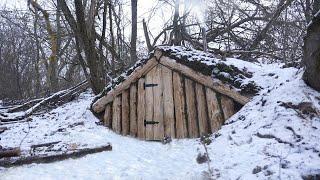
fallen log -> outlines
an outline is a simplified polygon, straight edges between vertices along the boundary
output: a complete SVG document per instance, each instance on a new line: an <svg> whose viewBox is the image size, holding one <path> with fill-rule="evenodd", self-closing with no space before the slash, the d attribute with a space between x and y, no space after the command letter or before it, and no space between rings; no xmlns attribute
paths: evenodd
<svg viewBox="0 0 320 180"><path fill-rule="evenodd" d="M0 134L7 130L9 129L6 127L0 127Z"/></svg>
<svg viewBox="0 0 320 180"><path fill-rule="evenodd" d="M41 144L31 145L31 149L34 149L40 147L46 147L56 144L60 143L62 141L54 141L56 142L45 143Z"/></svg>
<svg viewBox="0 0 320 180"><path fill-rule="evenodd" d="M0 159L5 157L9 157L20 156L21 153L20 148L11 148L7 149L0 149Z"/></svg>
<svg viewBox="0 0 320 180"><path fill-rule="evenodd" d="M107 145L91 149L89 148L82 149L71 152L61 153L63 154L48 155L30 156L26 157L22 157L18 159L12 160L13 159L5 160L0 160L0 167L4 167L8 168L11 167L18 166L35 163L39 164L42 163L50 163L58 161L60 161L68 159L73 158L73 159L82 157L89 154L97 153L105 151L111 151L113 147L109 144Z"/></svg>
<svg viewBox="0 0 320 180"><path fill-rule="evenodd" d="M16 106L8 109L7 112L8 113L12 113L20 111L24 111L30 108L44 99L45 98L41 98L39 99L35 99L27 102L21 105Z"/></svg>
<svg viewBox="0 0 320 180"><path fill-rule="evenodd" d="M89 86L88 81L84 81L71 88L66 90L60 91L48 97L43 99L39 102L25 111L17 113L4 113L0 114L0 118L1 124L8 122L13 122L17 121L18 122L28 117L42 109L42 108L51 109L57 106L71 101L72 100L82 92L86 90Z"/></svg>

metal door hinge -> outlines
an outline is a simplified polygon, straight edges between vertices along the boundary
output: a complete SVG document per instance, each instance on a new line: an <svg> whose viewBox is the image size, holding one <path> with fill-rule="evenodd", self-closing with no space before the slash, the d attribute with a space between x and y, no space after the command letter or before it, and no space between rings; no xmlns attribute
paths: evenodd
<svg viewBox="0 0 320 180"><path fill-rule="evenodd" d="M144 126L148 125L152 125L160 123L155 121L150 121L144 120Z"/></svg>
<svg viewBox="0 0 320 180"><path fill-rule="evenodd" d="M148 84L144 83L144 89L148 87L154 87L159 85L157 84Z"/></svg>

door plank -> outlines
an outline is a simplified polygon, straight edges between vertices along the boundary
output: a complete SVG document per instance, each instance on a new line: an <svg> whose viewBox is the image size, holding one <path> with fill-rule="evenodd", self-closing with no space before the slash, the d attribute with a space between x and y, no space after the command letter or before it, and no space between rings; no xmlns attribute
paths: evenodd
<svg viewBox="0 0 320 180"><path fill-rule="evenodd" d="M208 111L209 121L211 132L213 133L219 130L224 121L223 122L222 111L220 110L219 103L217 98L217 94L211 89L206 87L206 94Z"/></svg>
<svg viewBox="0 0 320 180"><path fill-rule="evenodd" d="M154 103L153 98L153 88L147 87L146 89L145 87L146 111L146 116L145 120L148 121L152 121L154 117L153 110ZM152 140L154 139L153 126L154 125L146 125L146 140ZM145 84L151 84L153 83L153 79L155 72L155 68L153 68L153 69L149 71L150 72L146 74L145 80Z"/></svg>
<svg viewBox="0 0 320 180"><path fill-rule="evenodd" d="M188 129L189 137L192 138L200 137L199 136L199 132L198 127L197 116L196 99L195 99L196 97L194 85L195 85L194 81L191 80L187 78L185 78L185 82L186 98L187 111Z"/></svg>
<svg viewBox="0 0 320 180"><path fill-rule="evenodd" d="M140 78L138 81L138 90L137 115L137 134L138 138L143 139L145 139L145 129L144 122L146 114L145 112L146 108L145 105L145 93L144 86L145 80L144 78Z"/></svg>
<svg viewBox="0 0 320 180"><path fill-rule="evenodd" d="M165 136L168 137L175 138L175 128L174 107L173 92L173 88L172 71L168 68L164 66L160 65L162 67L163 87L163 91L164 111L164 120Z"/></svg>
<svg viewBox="0 0 320 180"><path fill-rule="evenodd" d="M163 88L161 70L161 66L156 66L153 78L153 83L158 85L151 88L153 88L154 110L154 116L153 120L160 123L153 125L154 137L155 140L162 140L164 137L164 133L163 106Z"/></svg>
<svg viewBox="0 0 320 180"><path fill-rule="evenodd" d="M186 118L185 113L185 103L183 86L182 77L177 72L173 72L173 81L174 99L175 109L176 129L176 138L186 138L187 136Z"/></svg>

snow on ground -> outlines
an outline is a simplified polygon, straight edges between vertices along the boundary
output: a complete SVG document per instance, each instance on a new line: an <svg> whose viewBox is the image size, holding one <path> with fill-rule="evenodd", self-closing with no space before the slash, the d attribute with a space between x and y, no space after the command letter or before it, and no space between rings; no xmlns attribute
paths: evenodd
<svg viewBox="0 0 320 180"><path fill-rule="evenodd" d="M305 85L301 78L302 72L293 68L280 69L278 65L263 65L247 63L239 60L227 59L227 63L233 64L240 68L247 68L255 73L251 79L264 89L227 122L218 133L212 137L213 141L208 147L211 160L211 166L214 170L214 178L223 179L301 179L303 175L320 174L320 116L311 117L306 114L298 114L299 110L289 109L279 105L283 102L297 104L304 102L312 102L315 109L320 110L320 94ZM0 170L0 179L33 179L37 178L46 179L202 179L207 171L207 164L197 164L196 159L199 152L204 152L203 148L198 139L173 140L170 144L163 145L159 143L141 141L134 138L118 135L106 128L96 124L97 120L88 109L90 103L93 97L90 93L84 93L77 101L71 102L42 116L34 116L30 124L31 128L30 132L21 145L23 150L27 151L31 144L61 140L60 146L68 148L71 143L83 147L94 147L110 142L113 147L112 151L88 155L82 158L62 161L49 164L34 164ZM10 130L1 134L0 145L7 147L13 147L18 146L28 130L28 123L21 123L9 126ZM76 122L84 122L84 124L72 127Z"/></svg>

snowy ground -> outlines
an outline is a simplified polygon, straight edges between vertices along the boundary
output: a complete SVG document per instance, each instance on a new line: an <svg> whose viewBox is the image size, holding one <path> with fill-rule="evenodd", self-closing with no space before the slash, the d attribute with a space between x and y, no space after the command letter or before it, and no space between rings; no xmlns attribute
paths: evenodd
<svg viewBox="0 0 320 180"><path fill-rule="evenodd" d="M229 120L216 135L209 147L209 152L214 173L213 179L301 179L303 175L320 174L320 119L318 115L301 114L299 110L289 109L279 105L283 102L297 104L304 102L312 102L314 107L319 113L320 105L320 94L306 86L301 79L302 72L293 68L280 69L278 65L256 65L228 58L227 62L241 68L245 67L251 71L255 72L252 79L260 86L264 88L259 95L255 97L240 111ZM110 142L113 147L112 151L88 155L82 158L62 161L49 164L35 164L12 168L0 168L0 179L33 179L37 178L46 179L199 179L204 178L207 171L207 164L197 164L196 159L199 152L205 152L198 139L174 140L169 144L163 145L159 143L142 141L129 137L120 136L106 128L96 124L97 120L88 109L90 103L93 97L90 93L85 93L76 101L69 103L42 116L34 116L30 124L31 129L28 135L24 138L28 131L28 123L22 123L8 126L10 129L1 134L0 144L5 147L15 147L20 145L22 139L24 139L21 146L26 153L32 144L56 141L61 141L56 147L63 150L75 145L79 147L95 147ZM71 126L79 121L84 123L76 126Z"/></svg>

